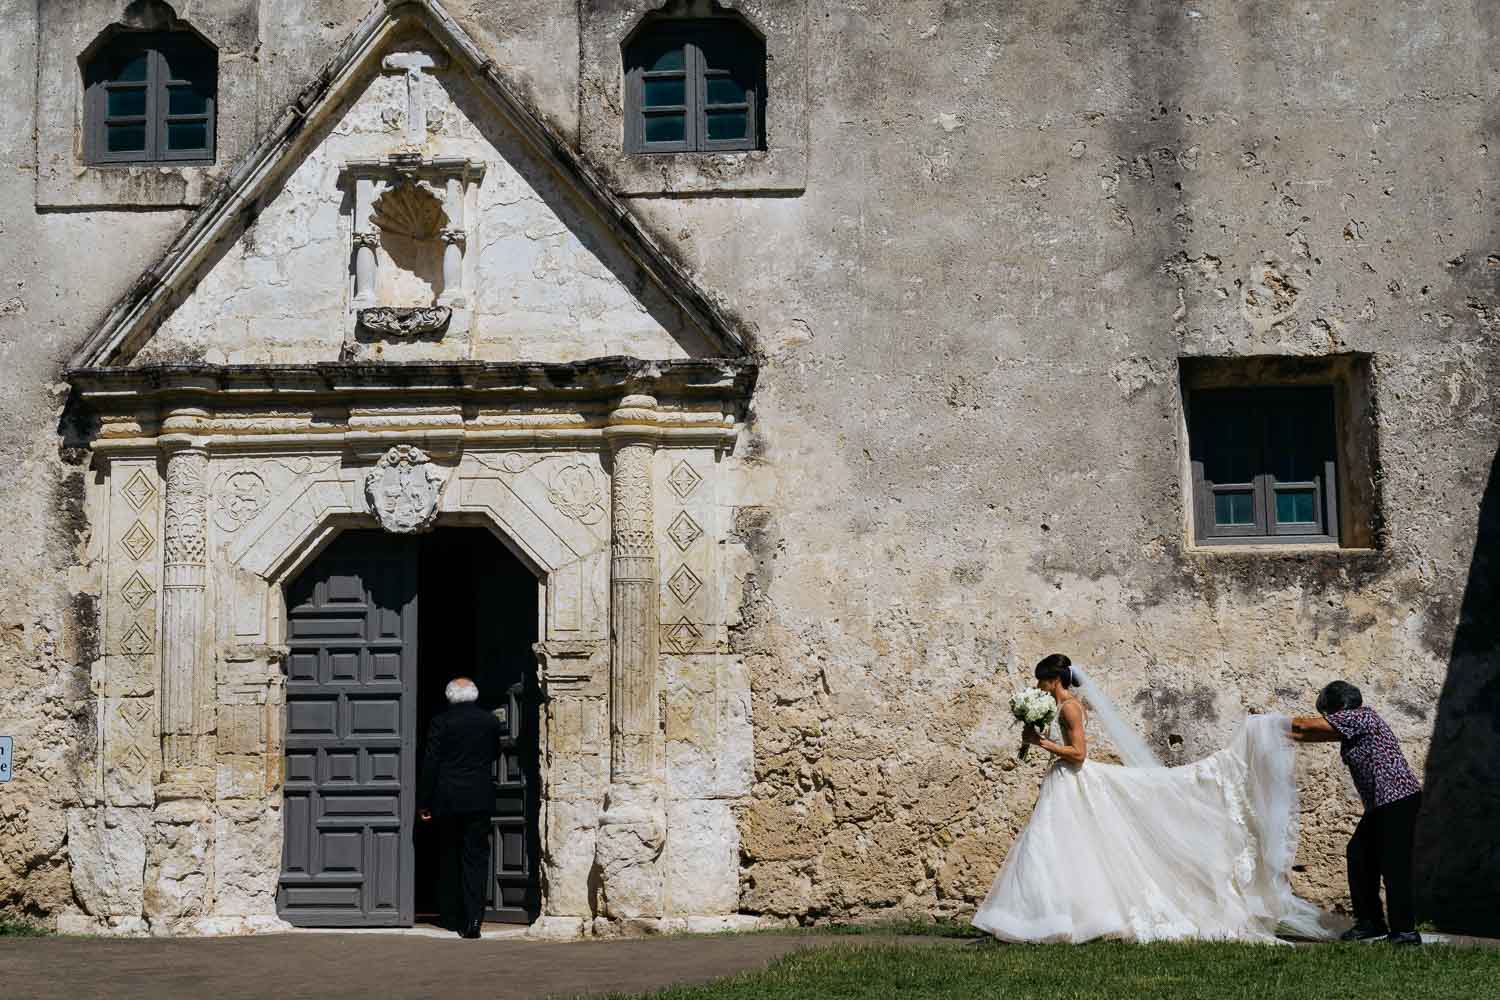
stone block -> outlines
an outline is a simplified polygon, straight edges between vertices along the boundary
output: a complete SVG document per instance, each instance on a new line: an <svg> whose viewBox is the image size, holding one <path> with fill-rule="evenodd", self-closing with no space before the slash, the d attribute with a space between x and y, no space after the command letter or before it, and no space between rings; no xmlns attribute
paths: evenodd
<svg viewBox="0 0 1500 1000"><path fill-rule="evenodd" d="M159 743L155 736L156 722L155 698L101 698L100 709L105 714L105 735L103 751L104 791L108 804L118 806L154 806L153 781L160 768Z"/></svg>
<svg viewBox="0 0 1500 1000"><path fill-rule="evenodd" d="M256 701L225 703L227 699L222 698L218 710L218 734L217 744L220 753L239 754L255 754L265 750L266 740L265 732L266 708L264 701L264 687L258 692L262 700Z"/></svg>
<svg viewBox="0 0 1500 1000"><path fill-rule="evenodd" d="M713 655L668 658L665 665L666 723L666 757L669 794L678 799L739 797L749 794L753 776L753 732L750 723L750 695L747 672L741 659Z"/></svg>
<svg viewBox="0 0 1500 1000"><path fill-rule="evenodd" d="M152 813L153 834L147 857L145 875L144 910L150 920L153 934L166 934L189 929L197 918L207 915L211 908L213 826L207 805L201 801L181 800L162 803Z"/></svg>
<svg viewBox="0 0 1500 1000"><path fill-rule="evenodd" d="M723 800L690 800L669 802L667 813L667 839L663 857L663 871L667 914L699 914L732 913L739 908L739 833L730 803Z"/></svg>
<svg viewBox="0 0 1500 1000"><path fill-rule="evenodd" d="M191 929L194 934L202 936L239 936L259 934L284 933L294 930L293 926L272 915L250 916L226 915L215 915L202 918L194 922Z"/></svg>
<svg viewBox="0 0 1500 1000"><path fill-rule="evenodd" d="M661 860L665 837L665 819L659 797L654 790L641 786L612 786L596 836L595 859L602 881L602 899L604 912L614 920L661 917L663 903Z"/></svg>
<svg viewBox="0 0 1500 1000"><path fill-rule="evenodd" d="M542 863L542 881L546 888L544 906L548 917L576 916L583 917L597 910L597 885L594 880L595 838L600 809L597 801L569 800L552 800L545 803Z"/></svg>
<svg viewBox="0 0 1500 1000"><path fill-rule="evenodd" d="M68 809L68 850L76 897L91 917L140 917L143 906L143 876L147 861L147 842L152 826L152 814L148 808L103 808Z"/></svg>
<svg viewBox="0 0 1500 1000"><path fill-rule="evenodd" d="M259 803L222 803L214 828L214 912L218 915L274 917L276 885L281 865L282 845L282 815L279 809L267 807Z"/></svg>
<svg viewBox="0 0 1500 1000"><path fill-rule="evenodd" d="M696 934L733 933L748 932L761 929L763 919L754 915L744 914L727 914L723 915L709 915L687 916L684 920L686 932Z"/></svg>
<svg viewBox="0 0 1500 1000"><path fill-rule="evenodd" d="M86 914L76 913L65 913L58 916L56 928L58 934L65 935L95 936L102 934L107 925L100 919Z"/></svg>
<svg viewBox="0 0 1500 1000"><path fill-rule="evenodd" d="M570 941L582 938L590 924L588 918L581 916L556 916L542 915L527 928L526 937L531 939L553 941Z"/></svg>
<svg viewBox="0 0 1500 1000"><path fill-rule="evenodd" d="M157 659L154 655L131 656L125 655L107 655L102 661L100 668L100 693L111 698L148 697L154 694L160 675ZM131 648L155 648L155 629L153 621L142 622L139 636L132 634L130 642L142 644Z"/></svg>
<svg viewBox="0 0 1500 1000"><path fill-rule="evenodd" d="M216 761L216 797L221 800L230 799L257 799L264 794L266 781L266 761L262 755L238 756L219 755Z"/></svg>

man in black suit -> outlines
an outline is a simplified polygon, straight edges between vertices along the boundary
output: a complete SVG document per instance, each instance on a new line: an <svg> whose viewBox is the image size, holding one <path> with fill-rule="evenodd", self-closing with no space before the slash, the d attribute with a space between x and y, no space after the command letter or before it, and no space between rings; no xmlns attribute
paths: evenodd
<svg viewBox="0 0 1500 1000"><path fill-rule="evenodd" d="M491 773L500 752L501 722L477 704L478 688L468 677L457 677L444 690L450 708L431 719L418 790L418 816L425 823L437 818L442 854L441 906L445 924L465 938L479 938L483 915L485 882L487 875L490 820L495 794Z"/></svg>

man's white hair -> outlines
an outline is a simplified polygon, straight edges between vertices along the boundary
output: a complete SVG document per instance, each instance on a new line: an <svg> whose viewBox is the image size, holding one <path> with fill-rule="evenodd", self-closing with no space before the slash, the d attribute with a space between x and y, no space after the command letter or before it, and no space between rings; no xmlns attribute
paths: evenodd
<svg viewBox="0 0 1500 1000"><path fill-rule="evenodd" d="M453 705L477 701L479 694L478 688L471 679L463 677L458 677L449 682L445 689L445 695L448 702Z"/></svg>

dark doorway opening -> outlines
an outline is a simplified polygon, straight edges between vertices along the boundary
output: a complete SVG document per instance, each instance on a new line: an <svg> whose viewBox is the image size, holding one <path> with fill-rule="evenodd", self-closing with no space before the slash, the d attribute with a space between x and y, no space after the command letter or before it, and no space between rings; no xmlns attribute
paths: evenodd
<svg viewBox="0 0 1500 1000"><path fill-rule="evenodd" d="M416 726L418 767L425 758L427 730L433 717L446 709L445 687L455 676L468 676L478 685L480 705L498 714L507 731L495 779L496 796L491 838L491 860L486 920L527 924L539 914L540 898L537 863L539 852L539 691L532 647L538 637L538 587L536 577L494 535L483 529L441 528L420 538L417 546L419 603ZM437 922L440 913L441 857L435 824L417 822L413 831L415 854L414 904L418 922Z"/></svg>

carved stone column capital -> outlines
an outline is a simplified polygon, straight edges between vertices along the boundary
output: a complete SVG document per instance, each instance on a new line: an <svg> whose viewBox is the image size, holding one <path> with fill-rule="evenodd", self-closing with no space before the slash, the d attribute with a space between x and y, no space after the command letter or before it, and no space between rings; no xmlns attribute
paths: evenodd
<svg viewBox="0 0 1500 1000"><path fill-rule="evenodd" d="M661 436L661 415L654 397L642 394L633 394L622 397L618 406L609 415L603 434L611 449L617 452L628 445L635 444L654 446Z"/></svg>
<svg viewBox="0 0 1500 1000"><path fill-rule="evenodd" d="M374 250L380 246L380 235L378 231L365 231L353 233L353 244L356 249L367 249Z"/></svg>

